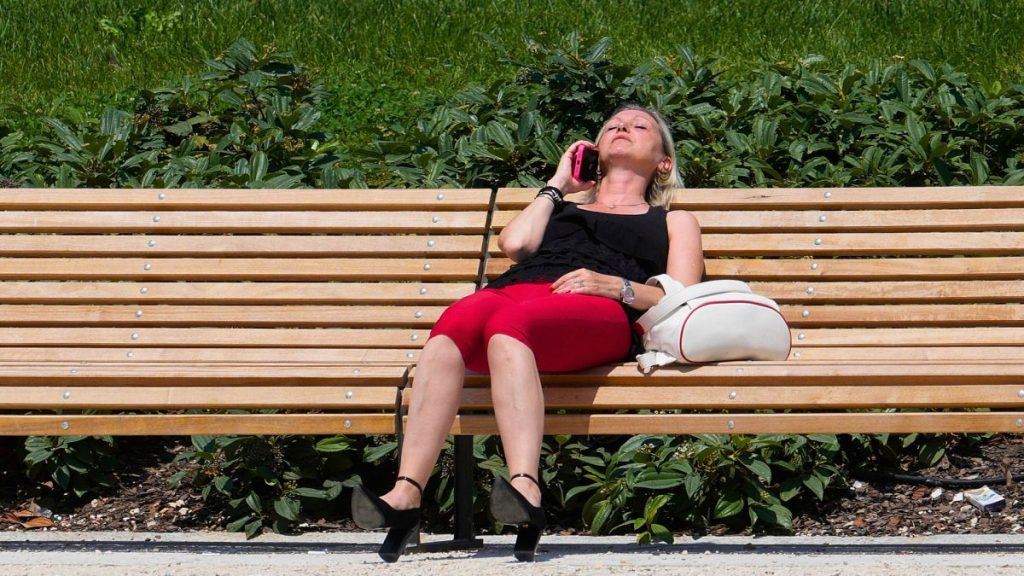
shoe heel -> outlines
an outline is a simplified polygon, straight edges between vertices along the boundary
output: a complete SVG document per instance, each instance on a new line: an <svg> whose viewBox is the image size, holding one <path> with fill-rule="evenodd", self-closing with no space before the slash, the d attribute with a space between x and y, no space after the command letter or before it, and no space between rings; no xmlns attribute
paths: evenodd
<svg viewBox="0 0 1024 576"><path fill-rule="evenodd" d="M383 543L379 549L378 554L385 562L392 563L397 561L403 554L409 544L419 544L419 524L413 526L404 528L395 527L390 529Z"/></svg>
<svg viewBox="0 0 1024 576"><path fill-rule="evenodd" d="M533 562L536 554L542 532L541 528L530 525L519 526L516 540L513 552L516 559L521 562Z"/></svg>

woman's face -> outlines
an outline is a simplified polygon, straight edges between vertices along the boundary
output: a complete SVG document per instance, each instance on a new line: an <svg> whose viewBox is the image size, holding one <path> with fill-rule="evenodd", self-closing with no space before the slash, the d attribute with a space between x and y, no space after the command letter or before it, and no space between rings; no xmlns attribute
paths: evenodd
<svg viewBox="0 0 1024 576"><path fill-rule="evenodd" d="M627 166L646 174L652 175L667 157L662 151L662 142L656 121L648 114L640 110L627 109L615 114L605 125L604 131L597 143L600 152L601 164L606 167L618 165Z"/></svg>

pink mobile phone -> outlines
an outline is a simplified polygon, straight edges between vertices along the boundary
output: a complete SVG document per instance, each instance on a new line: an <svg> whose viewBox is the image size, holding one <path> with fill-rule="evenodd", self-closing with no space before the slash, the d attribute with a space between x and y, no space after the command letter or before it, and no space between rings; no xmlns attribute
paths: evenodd
<svg viewBox="0 0 1024 576"><path fill-rule="evenodd" d="M596 180L599 157L598 150L590 146L584 145L577 146L574 156L573 169L573 178L579 182L587 182Z"/></svg>

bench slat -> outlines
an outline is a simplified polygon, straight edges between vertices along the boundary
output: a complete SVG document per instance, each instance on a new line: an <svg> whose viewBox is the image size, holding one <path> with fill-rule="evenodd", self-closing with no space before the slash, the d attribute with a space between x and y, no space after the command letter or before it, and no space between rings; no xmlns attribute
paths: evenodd
<svg viewBox="0 0 1024 576"><path fill-rule="evenodd" d="M473 292L476 286L470 282L452 283L425 283L421 282L381 283L294 282L290 283L268 282L52 282L43 281L28 282L9 281L0 283L0 303L92 303L117 302L175 304L208 304L225 303L248 304L286 304L290 303L321 304L447 304Z"/></svg>
<svg viewBox="0 0 1024 576"><path fill-rule="evenodd" d="M234 306L145 305L133 306L71 305L0 305L0 326L228 326L243 327L247 326L306 327L316 326L383 327L412 326L429 329L444 310L445 306L319 306L283 305L261 306L238 305Z"/></svg>
<svg viewBox="0 0 1024 576"><path fill-rule="evenodd" d="M316 256L329 257L359 256L422 257L479 257L483 235L455 236L451 235L353 236L320 235L298 236L274 235L207 236L131 235L28 235L8 234L0 236L0 256L162 256L213 256L246 257Z"/></svg>
<svg viewBox="0 0 1024 576"><path fill-rule="evenodd" d="M948 232L944 233L883 233L829 234L702 234L702 245L705 258L729 256L766 256L770 257L791 256L882 256L905 255L921 256L978 255L1024 255L1024 233L1006 232ZM495 236L489 240L488 249L492 257L503 258Z"/></svg>
<svg viewBox="0 0 1024 576"><path fill-rule="evenodd" d="M232 233L357 233L368 234L387 233L398 234L402 233L483 234L487 214L483 212L357 212L175 212L171 211L109 212L91 212L11 211L0 213L0 232L11 233L109 232L118 233L140 232L159 233L188 233L209 232L217 234Z"/></svg>
<svg viewBox="0 0 1024 576"><path fill-rule="evenodd" d="M49 364L15 365L4 365L0 372L0 391L9 386L21 386L36 383L46 386L107 386L122 385L133 387L160 385L187 386L215 383L219 386L333 385L338 386L401 386L405 381L407 366L300 365L190 364L146 364L142 363L124 364L105 363L101 364L81 364L69 367Z"/></svg>
<svg viewBox="0 0 1024 576"><path fill-rule="evenodd" d="M792 330L792 341L794 345L804 347L831 346L895 346L902 347L925 346L1019 346L1024 345L1024 330L1016 327L987 327L969 328L952 327L948 328L850 328L820 329L802 328Z"/></svg>
<svg viewBox="0 0 1024 576"><path fill-rule="evenodd" d="M314 326L383 327L411 327L430 328L444 310L444 306L415 305L411 306L389 305L379 306L269 305L265 306L243 305L220 306L162 305L8 305L0 304L0 326L159 326L310 327ZM1024 308L1016 304L981 304L943 305L929 305L783 306L782 312L791 327L830 327L1015 326L1024 325Z"/></svg>
<svg viewBox="0 0 1024 576"><path fill-rule="evenodd" d="M316 364L320 363L361 365L372 364L402 365L415 362L419 354L419 349L341 348L90 348L86 347L74 348L51 347L41 348L17 347L0 347L0 363L33 364L46 362L59 363L84 363L93 364L107 362L120 363L129 362L152 363L241 363Z"/></svg>
<svg viewBox="0 0 1024 576"><path fill-rule="evenodd" d="M452 259L434 258L408 259L404 258L383 260L378 258L353 259L339 258L306 259L292 258L267 258L263 259L233 258L216 259L178 258L73 259L65 258L0 258L0 279L83 280L115 279L128 280L186 280L191 279L214 280L397 280L435 280L474 281L478 275L479 261L474 259Z"/></svg>
<svg viewBox="0 0 1024 576"><path fill-rule="evenodd" d="M178 347L210 347L353 348L420 348L429 335L429 330L405 328L385 329L307 328L277 329L253 328L82 328L6 328L0 331L0 346L47 346Z"/></svg>
<svg viewBox="0 0 1024 576"><path fill-rule="evenodd" d="M1024 419L1024 411L987 413L891 413L739 414L718 415L708 414L644 414L548 415L545 420L545 434L767 434L862 433L921 433L1022 432L1022 427L1017 425L1018 420ZM493 416L475 415L459 415L451 430L451 434L495 434L497 431Z"/></svg>
<svg viewBox="0 0 1024 576"><path fill-rule="evenodd" d="M1000 384L1021 385L1024 381L1024 364L1018 363L987 364L983 363L942 364L914 363L848 363L813 364L800 362L779 361L775 362L734 362L696 366L675 366L659 369L648 375L641 374L635 363L624 363L599 367L579 372L542 374L541 379L545 386L613 385L688 386L734 385L784 386L873 385L917 386L922 385L958 385L968 380L979 385ZM466 387L488 386L487 375L467 374ZM410 377L415 387L416 368L412 368Z"/></svg>
<svg viewBox="0 0 1024 576"><path fill-rule="evenodd" d="M790 259L786 260L764 259L706 259L706 279L737 279L749 281L782 281L832 279L872 281L901 280L963 280L966 276L976 280L1018 280L1024 277L1024 257L989 257L985 258L906 258L876 259ZM492 279L507 270L513 263L510 259L497 258L487 261L487 276Z"/></svg>
<svg viewBox="0 0 1024 576"><path fill-rule="evenodd" d="M258 211L304 210L315 211L335 210L344 211L388 210L488 210L492 191L488 189L339 189L314 190L308 189L47 189L46 194L39 194L37 190L17 189L3 189L0 195L0 210L122 210L126 209L149 210L207 210Z"/></svg>
<svg viewBox="0 0 1024 576"><path fill-rule="evenodd" d="M861 347L794 347L789 361L800 361L845 362L864 361L884 363L897 362L968 362L983 363L1020 362L1024 361L1024 348L1011 346L959 347L952 346L944 347L896 347L865 346Z"/></svg>
<svg viewBox="0 0 1024 576"><path fill-rule="evenodd" d="M1024 401L1018 394L1021 385L997 385L979 386L967 385L917 386L838 386L816 387L771 386L704 386L670 387L609 385L600 387L550 387L543 389L546 409L619 410L699 410L716 409L745 410L774 408L783 409L934 408L1022 408ZM470 388L463 391L461 405L463 409L492 410L490 389ZM403 394L403 402L408 406L415 389Z"/></svg>
<svg viewBox="0 0 1024 576"><path fill-rule="evenodd" d="M853 211L821 210L809 211L692 211L700 224L703 233L749 233L764 231L773 233L786 232L804 232L811 230L826 232L895 232L958 231L962 232L979 231L1024 231L1024 209L995 209L918 210L886 211L875 210ZM495 213L492 222L492 228L501 229L520 212L516 211L500 211Z"/></svg>
<svg viewBox="0 0 1024 576"><path fill-rule="evenodd" d="M890 303L894 304L935 302L992 303L1024 301L1024 281L997 281L941 280L937 281L820 282L750 282L751 289L756 293L771 297L781 304L792 303Z"/></svg>
<svg viewBox="0 0 1024 576"><path fill-rule="evenodd" d="M917 305L908 304L904 305L872 305L844 306L838 305L782 306L782 312L791 327L860 327L881 326L904 327L937 326L965 327L970 326L1014 326L1024 323L1024 308L1018 304L974 304L952 305L924 304Z"/></svg>
<svg viewBox="0 0 1024 576"><path fill-rule="evenodd" d="M899 233L890 232L882 234L875 233L839 234L706 234L701 236L705 257L734 256L796 256L817 255L840 256L919 255L943 256L948 255L1024 255L1024 233L1012 232L987 232Z"/></svg>
<svg viewBox="0 0 1024 576"><path fill-rule="evenodd" d="M391 409L395 407L397 388L393 386L338 386L233 387L181 387L94 387L16 386L0 388L0 409L15 410L54 409L82 410L86 409L103 410L232 409L348 409Z"/></svg>
<svg viewBox="0 0 1024 576"><path fill-rule="evenodd" d="M674 193L673 209L719 209L742 210L785 209L812 209L826 207L831 209L872 208L913 208L925 205L940 208L975 208L980 207L997 208L1024 207L1024 186L981 187L977 186L885 188L807 188L733 189L715 188L678 190ZM537 193L535 188L503 188L498 190L496 204L501 209L522 209L533 200ZM579 195L568 197L578 199Z"/></svg>
<svg viewBox="0 0 1024 576"><path fill-rule="evenodd" d="M1024 277L1024 257L992 257L987 258L906 258L854 260L850 259L788 260L751 260L745 259L723 260L709 260L706 264L709 279L722 278L778 279L853 278L868 280L962 279L966 276L976 280L1017 279Z"/></svg>
<svg viewBox="0 0 1024 576"><path fill-rule="evenodd" d="M391 414L252 414L166 415L134 415L112 417L71 415L48 416L40 415L18 416L0 415L0 436L55 435L175 436L192 435L260 434L265 435L290 434L328 435L345 434L395 434L395 417Z"/></svg>

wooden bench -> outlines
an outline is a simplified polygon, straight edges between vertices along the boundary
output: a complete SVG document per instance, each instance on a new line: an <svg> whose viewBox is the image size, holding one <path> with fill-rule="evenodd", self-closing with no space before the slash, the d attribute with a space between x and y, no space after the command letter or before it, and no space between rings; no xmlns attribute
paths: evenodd
<svg viewBox="0 0 1024 576"><path fill-rule="evenodd" d="M334 434L395 434L396 401L406 405L414 391L416 353L443 307L510 265L496 249L495 235L536 194L533 189L404 191L0 190L0 435ZM644 377L631 362L573 374L545 375L548 433L621 434L1024 431L1024 187L999 188L686 190L678 193L676 207L694 211L703 226L708 279L739 278L781 303L793 329L793 352L788 362L741 362L663 369ZM496 433L485 376L470 374L454 432L457 436L456 545L472 546L472 435ZM217 410L280 408L286 413L82 415L73 411ZM944 410L895 412L893 408ZM885 412L847 412L868 407Z"/></svg>

